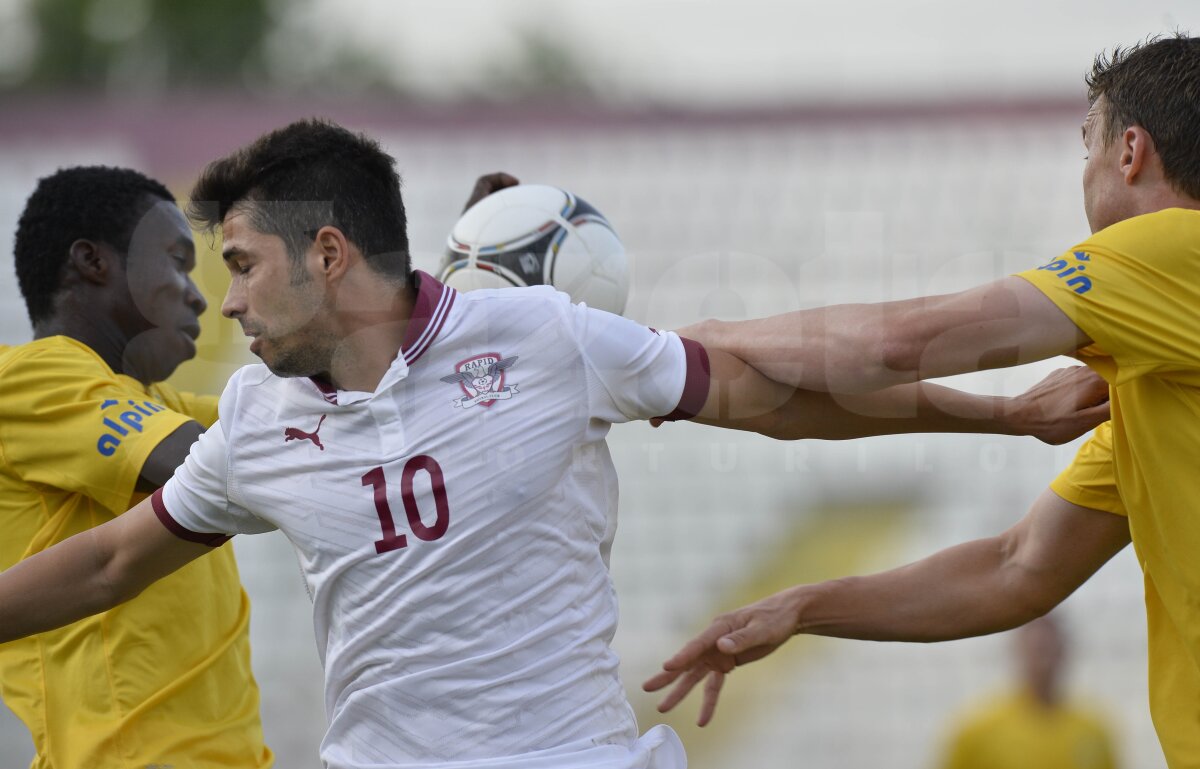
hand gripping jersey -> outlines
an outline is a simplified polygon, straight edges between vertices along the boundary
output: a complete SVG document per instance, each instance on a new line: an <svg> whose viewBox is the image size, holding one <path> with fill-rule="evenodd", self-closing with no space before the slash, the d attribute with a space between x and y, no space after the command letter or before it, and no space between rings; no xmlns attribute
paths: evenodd
<svg viewBox="0 0 1200 769"><path fill-rule="evenodd" d="M616 521L617 480L604 440L611 423L663 415L686 418L701 409L708 390L707 355L696 343L578 305L548 287L458 293L419 273L419 296L403 347L374 393L323 390L313 380L276 378L262 365L239 370L221 398L219 427L209 430L155 502L162 522L182 537L217 544L233 534L283 530L298 552L313 600L316 635L325 671L329 726L321 756L329 767L677 767L684 763L677 737L664 727L637 739L637 728L617 674L617 659L609 647L618 614L607 563Z"/></svg>

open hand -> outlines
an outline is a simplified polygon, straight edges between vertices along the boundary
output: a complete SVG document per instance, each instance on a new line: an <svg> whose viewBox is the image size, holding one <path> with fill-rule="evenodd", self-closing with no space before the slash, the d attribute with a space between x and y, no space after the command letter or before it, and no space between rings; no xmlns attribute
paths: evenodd
<svg viewBox="0 0 1200 769"><path fill-rule="evenodd" d="M769 655L789 639L796 631L798 619L797 588L792 588L716 618L707 629L687 643L681 650L663 664L663 670L643 683L643 689L648 692L658 691L673 683L674 687L658 706L659 713L669 711L685 698L699 682L706 679L698 725L705 727L712 719L725 678L736 666L747 664Z"/></svg>

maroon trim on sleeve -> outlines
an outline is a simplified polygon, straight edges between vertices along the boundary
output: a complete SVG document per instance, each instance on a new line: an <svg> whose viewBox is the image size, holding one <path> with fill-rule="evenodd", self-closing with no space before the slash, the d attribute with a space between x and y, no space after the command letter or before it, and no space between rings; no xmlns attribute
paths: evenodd
<svg viewBox="0 0 1200 769"><path fill-rule="evenodd" d="M151 501L153 509L160 521L171 533L184 540L213 547L220 546L231 539L232 535L203 533L194 532L180 525L168 512L162 497L162 488L158 488L151 496Z"/></svg>
<svg viewBox="0 0 1200 769"><path fill-rule="evenodd" d="M665 421L689 420L700 413L707 399L710 386L710 365L706 349L696 341L680 337L684 347L686 366L685 382L679 402L675 410L661 419Z"/></svg>

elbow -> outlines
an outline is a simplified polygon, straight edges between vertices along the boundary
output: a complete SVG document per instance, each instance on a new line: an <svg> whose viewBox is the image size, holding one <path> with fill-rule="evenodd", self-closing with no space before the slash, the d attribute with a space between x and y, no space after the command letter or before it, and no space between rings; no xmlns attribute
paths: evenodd
<svg viewBox="0 0 1200 769"><path fill-rule="evenodd" d="M106 611L137 597L146 587L143 581L136 579L132 569L119 558L110 558L95 572L93 589L89 592L93 597L92 613Z"/></svg>
<svg viewBox="0 0 1200 769"><path fill-rule="evenodd" d="M835 364L826 368L831 374L828 390L832 392L851 394L871 392L918 380L924 346L907 331L905 323L891 318L878 317L853 329L843 330L826 351Z"/></svg>
<svg viewBox="0 0 1200 769"><path fill-rule="evenodd" d="M888 385L904 384L920 380L921 360L925 346L904 333L902 324L897 323L895 327L882 330L878 356L876 360L878 367L877 377L888 380Z"/></svg>
<svg viewBox="0 0 1200 769"><path fill-rule="evenodd" d="M707 348L728 349L731 343L730 332L731 323L710 318L690 325L677 331L682 336L697 342Z"/></svg>
<svg viewBox="0 0 1200 769"><path fill-rule="evenodd" d="M1018 557L1009 558L1004 567L998 599L1008 607L1003 630L1019 627L1048 613L1061 603L1073 591L1060 583L1052 569L1022 562Z"/></svg>

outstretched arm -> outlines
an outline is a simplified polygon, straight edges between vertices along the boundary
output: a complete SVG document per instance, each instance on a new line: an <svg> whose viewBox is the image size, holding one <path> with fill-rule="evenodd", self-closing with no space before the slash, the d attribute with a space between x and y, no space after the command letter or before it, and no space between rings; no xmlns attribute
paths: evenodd
<svg viewBox="0 0 1200 769"><path fill-rule="evenodd" d="M709 347L710 384L707 402L694 421L728 428L752 431L783 440L806 438L837 440L889 434L944 432L1031 435L1051 444L1063 443L1076 438L1109 418L1108 384L1085 367L1073 367L1054 372L1022 395L1011 398L975 395L928 383L903 384L873 393L838 394L796 389L769 379L752 366L724 350ZM690 338L696 327L679 332Z"/></svg>
<svg viewBox="0 0 1200 769"><path fill-rule="evenodd" d="M184 541L168 531L154 513L151 502L148 498L129 511L102 525L76 535L0 573L0 643L63 626L113 607L136 596L149 585L212 549L207 546Z"/></svg>
<svg viewBox="0 0 1200 769"><path fill-rule="evenodd" d="M736 322L709 321L701 324L695 337L707 346L726 350L776 381L801 389L843 393L866 392L934 377L1016 365L1076 351L1091 341L1052 301L1030 283L1018 277L1009 277L960 293L876 304L842 305L810 309L759 319Z"/></svg>
<svg viewBox="0 0 1200 769"><path fill-rule="evenodd" d="M909 565L883 573L794 587L715 619L709 627L664 664L663 670L643 684L648 692L676 684L658 708L664 712L673 708L701 681L706 679L699 723L704 726L712 717L725 676L737 666L763 658L798 633L879 641L933 642L988 634L1016 627L1050 610L1069 595L1131 540L1125 517L1073 505L1047 489L1020 522L998 537L973 541L947 549Z"/></svg>

